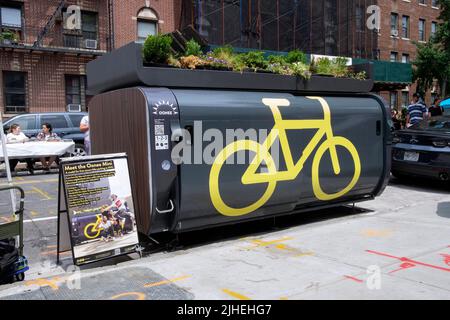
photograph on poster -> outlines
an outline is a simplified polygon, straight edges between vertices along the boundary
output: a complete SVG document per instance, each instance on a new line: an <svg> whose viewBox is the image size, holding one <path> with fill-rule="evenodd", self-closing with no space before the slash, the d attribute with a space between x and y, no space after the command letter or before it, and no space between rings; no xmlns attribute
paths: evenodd
<svg viewBox="0 0 450 320"><path fill-rule="evenodd" d="M63 165L66 196L69 216L74 258L78 262L86 262L125 253L135 246L138 242L138 237L127 161L125 157L116 159L96 160L91 162L69 163Z"/></svg>

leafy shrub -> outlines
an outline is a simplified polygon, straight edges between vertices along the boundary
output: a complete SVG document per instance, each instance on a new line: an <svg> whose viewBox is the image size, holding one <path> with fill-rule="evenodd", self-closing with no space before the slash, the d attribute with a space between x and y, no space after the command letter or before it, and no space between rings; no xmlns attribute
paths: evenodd
<svg viewBox="0 0 450 320"><path fill-rule="evenodd" d="M285 58L286 62L291 63L302 62L300 63L306 64L307 62L307 58L305 54L301 51L296 49L289 52Z"/></svg>
<svg viewBox="0 0 450 320"><path fill-rule="evenodd" d="M146 40L143 46L143 51L144 61L148 63L166 63L170 55L171 51L172 38L170 36L158 35L150 35Z"/></svg>
<svg viewBox="0 0 450 320"><path fill-rule="evenodd" d="M255 70L260 69L266 69L267 67L267 62L265 59L264 54L263 52L255 51L250 51L246 53L239 55L240 58L243 64L247 67Z"/></svg>
<svg viewBox="0 0 450 320"><path fill-rule="evenodd" d="M292 74L303 78L304 79L310 79L312 74L308 65L304 63L300 62L296 62L291 65Z"/></svg>
<svg viewBox="0 0 450 320"><path fill-rule="evenodd" d="M286 57L281 55L270 55L267 60L269 64L278 64L282 65L287 64Z"/></svg>
<svg viewBox="0 0 450 320"><path fill-rule="evenodd" d="M232 60L234 55L234 50L232 46L227 45L225 46L219 47L213 50L212 55L213 56L219 59L226 60Z"/></svg>
<svg viewBox="0 0 450 320"><path fill-rule="evenodd" d="M186 47L185 56L191 56L191 55L195 56L199 56L202 54L202 50L200 44L198 44L193 38L186 43Z"/></svg>

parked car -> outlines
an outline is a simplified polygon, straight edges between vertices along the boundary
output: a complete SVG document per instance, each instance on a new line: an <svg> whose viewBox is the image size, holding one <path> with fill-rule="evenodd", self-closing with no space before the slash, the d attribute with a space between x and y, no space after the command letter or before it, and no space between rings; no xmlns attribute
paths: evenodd
<svg viewBox="0 0 450 320"><path fill-rule="evenodd" d="M450 171L450 116L442 116L423 121L414 125L407 129L399 130L394 133L393 145L392 174L397 177L413 176L430 178L445 181L449 181Z"/></svg>
<svg viewBox="0 0 450 320"><path fill-rule="evenodd" d="M81 156L86 155L84 148L84 133L81 132L79 128L81 119L88 113L78 112L62 112L60 113L38 113L18 115L9 119L4 122L4 130L7 131L12 124L18 124L24 133L26 135L30 138L36 137L41 130L43 123L50 123L53 127L53 132L63 139L72 139L76 143L75 152L69 155L74 156Z"/></svg>

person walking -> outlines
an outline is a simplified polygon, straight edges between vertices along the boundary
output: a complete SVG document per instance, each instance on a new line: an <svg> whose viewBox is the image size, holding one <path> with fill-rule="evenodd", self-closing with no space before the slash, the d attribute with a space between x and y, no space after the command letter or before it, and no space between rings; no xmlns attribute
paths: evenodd
<svg viewBox="0 0 450 320"><path fill-rule="evenodd" d="M53 142L57 142L61 140L57 134L53 133L53 129L51 124L45 122L42 126L42 131L37 135L36 139L39 141ZM50 172L51 165L54 163L57 158L56 156L51 156L53 157L44 157L40 158L40 159L43 169L46 173Z"/></svg>
<svg viewBox="0 0 450 320"><path fill-rule="evenodd" d="M29 141L29 139L21 130L20 126L17 124L12 124L10 128L10 132L7 134L6 139L7 144L24 143ZM28 158L24 159L27 164L27 168L29 172L33 175L34 173L33 162L31 158ZM17 159L10 159L9 162L11 171L15 171L15 169L20 160Z"/></svg>
<svg viewBox="0 0 450 320"><path fill-rule="evenodd" d="M85 150L87 155L91 155L90 135L89 115L87 115L82 118L80 122L80 131L85 134L84 142Z"/></svg>
<svg viewBox="0 0 450 320"><path fill-rule="evenodd" d="M412 103L407 108L406 126L409 127L413 125L422 121L423 120L428 118L428 111L426 107L421 101L419 94L415 93L414 92Z"/></svg>

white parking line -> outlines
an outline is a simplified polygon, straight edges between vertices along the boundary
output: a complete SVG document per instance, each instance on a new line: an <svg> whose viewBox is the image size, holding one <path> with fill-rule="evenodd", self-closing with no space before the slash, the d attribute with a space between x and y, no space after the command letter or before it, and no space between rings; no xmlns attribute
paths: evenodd
<svg viewBox="0 0 450 320"><path fill-rule="evenodd" d="M52 216L54 217L37 218L36 219L24 220L24 223L37 222L41 221L56 220L57 218L57 216Z"/></svg>

